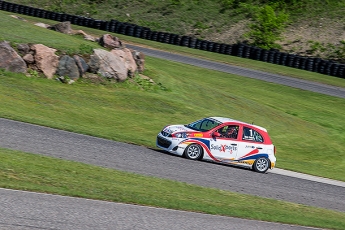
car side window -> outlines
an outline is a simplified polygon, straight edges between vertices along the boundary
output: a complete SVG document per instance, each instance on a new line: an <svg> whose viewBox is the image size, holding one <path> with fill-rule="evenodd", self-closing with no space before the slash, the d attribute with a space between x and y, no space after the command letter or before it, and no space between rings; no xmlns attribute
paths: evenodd
<svg viewBox="0 0 345 230"><path fill-rule="evenodd" d="M220 133L221 137L226 138L233 139L237 139L239 126L233 125L227 125L229 126L225 126L217 130L218 133Z"/></svg>
<svg viewBox="0 0 345 230"><path fill-rule="evenodd" d="M243 133L242 140L248 140L262 143L263 142L264 142L263 138L260 133L257 132L257 131L247 127L244 127L243 129Z"/></svg>

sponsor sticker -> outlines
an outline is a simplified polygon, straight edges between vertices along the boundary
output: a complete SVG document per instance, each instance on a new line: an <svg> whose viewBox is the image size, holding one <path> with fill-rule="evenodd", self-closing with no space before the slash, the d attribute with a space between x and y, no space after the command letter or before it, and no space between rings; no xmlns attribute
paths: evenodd
<svg viewBox="0 0 345 230"><path fill-rule="evenodd" d="M203 137L203 134L201 133L196 133L195 132L194 137Z"/></svg>
<svg viewBox="0 0 345 230"><path fill-rule="evenodd" d="M237 149L237 147L236 146L226 145L215 145L211 144L210 149L213 150L217 150L221 152L224 152L228 150L230 151L231 154L233 152L231 151L236 151Z"/></svg>

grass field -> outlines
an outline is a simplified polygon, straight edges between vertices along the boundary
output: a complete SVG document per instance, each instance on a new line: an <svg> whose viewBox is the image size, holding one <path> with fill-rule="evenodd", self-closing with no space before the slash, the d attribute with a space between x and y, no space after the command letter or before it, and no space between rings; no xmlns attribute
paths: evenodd
<svg viewBox="0 0 345 230"><path fill-rule="evenodd" d="M92 84L86 80L81 80L74 84L68 85L38 77L32 77L0 71L0 117L22 121L150 147L154 147L156 135L164 125L174 123L186 123L207 116L226 116L263 126L267 128L277 149L277 167L345 181L345 154L342 147L345 142L344 125L344 112L345 100L279 85L153 58L146 56L146 69L144 73L162 86L146 85L145 89L128 81L120 84ZM292 204L278 202L271 200L261 199L264 204L271 207L270 211L261 211L255 217L238 208L214 207L206 211L205 207L212 203L222 206L218 200L206 201L199 205L192 205L181 198L181 204L172 207L162 201L166 198L162 195L160 202L146 201L145 194L136 195L114 199L130 186L128 184L114 194L108 194L114 188L107 188L112 180L122 180L116 177L104 179L101 184L105 187L95 194L86 193L83 189L85 181L92 178L103 178L108 170L76 163L64 161L61 165L68 174L72 172L71 185L58 184L61 179L59 173L43 165L48 164L60 165L58 160L1 149L0 182L2 187L16 188L109 200L199 211L216 214L236 216L306 225L341 229L344 225L344 214ZM0 12L0 40L6 40L15 43L41 43L61 50L78 52L81 46L99 47L94 43L84 41L81 37L65 35L37 27L29 23L9 17L7 13ZM261 64L265 71L275 72L331 84L343 86L345 80L294 69L214 54L186 48L169 46L170 50L202 57L206 56L213 59L260 69ZM126 173L124 176L149 183L162 184L156 188L147 188L148 194L154 189L163 189L168 182ZM211 191L244 200L243 195L215 190ZM81 171L96 170L86 178L79 178L79 167ZM122 36L123 40L138 44L141 40ZM296 218L300 212L311 214L310 218ZM41 162L31 168L23 163L30 161ZM156 47L148 41L143 41L144 45L156 48L164 46L158 43ZM200 189L182 183L183 189ZM178 198L177 190L172 185L171 193ZM256 197L244 197L251 202L257 202ZM79 191L72 191L72 186L80 187ZM96 34L102 31L86 30ZM126 129L131 126L136 132ZM222 213L213 211L220 208ZM118 173L111 170L111 175Z"/></svg>
<svg viewBox="0 0 345 230"><path fill-rule="evenodd" d="M345 223L345 213L291 203L215 189L207 188L169 180L150 177L93 166L84 164L25 153L0 148L0 187L42 192L109 201L143 205L173 209L200 212L217 215L229 216L260 220L334 229L344 229Z"/></svg>

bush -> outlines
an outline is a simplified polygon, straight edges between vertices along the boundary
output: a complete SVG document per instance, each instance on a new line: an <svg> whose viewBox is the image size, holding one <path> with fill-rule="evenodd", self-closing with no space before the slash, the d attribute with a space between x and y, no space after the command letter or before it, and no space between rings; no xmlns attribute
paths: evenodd
<svg viewBox="0 0 345 230"><path fill-rule="evenodd" d="M244 7L250 8L250 11L254 11L253 18L254 23L250 24L250 30L245 36L252 40L252 45L266 49L277 48L281 48L275 42L280 39L280 36L284 29L288 20L288 14L283 12L276 13L273 6L268 5L262 6L254 6L244 5Z"/></svg>

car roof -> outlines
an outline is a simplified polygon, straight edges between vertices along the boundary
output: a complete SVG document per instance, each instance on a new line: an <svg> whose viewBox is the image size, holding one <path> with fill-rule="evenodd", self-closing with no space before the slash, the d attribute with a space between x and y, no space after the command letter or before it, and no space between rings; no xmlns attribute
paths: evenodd
<svg viewBox="0 0 345 230"><path fill-rule="evenodd" d="M241 123L242 124L252 126L264 131L267 132L267 130L266 129L262 127L257 125L251 124L237 120L229 118L223 117L208 117L210 118L218 121L222 123L233 122Z"/></svg>

